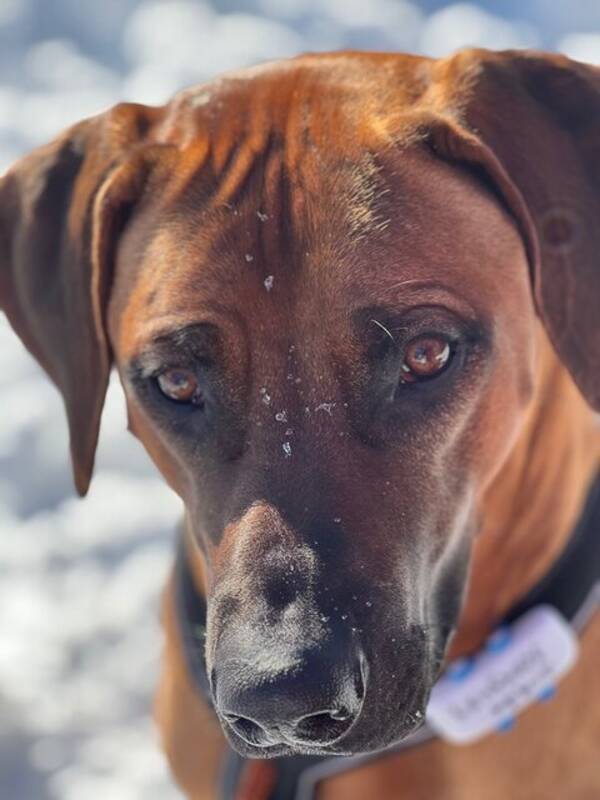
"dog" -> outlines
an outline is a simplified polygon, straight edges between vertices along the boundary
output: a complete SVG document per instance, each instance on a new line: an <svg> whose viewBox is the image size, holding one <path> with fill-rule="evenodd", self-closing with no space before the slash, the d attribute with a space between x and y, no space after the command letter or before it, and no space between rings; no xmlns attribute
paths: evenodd
<svg viewBox="0 0 600 800"><path fill-rule="evenodd" d="M108 374L116 367L126 395L129 426L187 509L183 543L197 591L206 597L205 665L210 701L199 692L185 661L172 577L164 594L165 653L155 712L172 772L187 797L214 798L229 746L247 760L237 797L268 797L271 765L294 755L344 757L384 751L419 729L432 687L449 661L477 651L501 618L556 564L579 519L600 462L600 436L594 414L600 401L600 69L543 52L466 50L437 60L398 54L347 52L301 56L240 71L183 92L161 108L125 103L79 124L15 164L0 183L0 302L14 329L63 394L68 419L75 486L82 496L88 491ZM319 784L320 799L600 798L599 617L582 632L580 658L552 703L525 711L513 732L461 747L440 740L375 759Z"/></svg>

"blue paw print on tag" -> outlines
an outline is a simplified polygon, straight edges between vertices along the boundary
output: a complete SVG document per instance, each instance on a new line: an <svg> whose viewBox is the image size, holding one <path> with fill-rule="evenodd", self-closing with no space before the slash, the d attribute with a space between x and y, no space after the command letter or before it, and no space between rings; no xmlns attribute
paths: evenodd
<svg viewBox="0 0 600 800"><path fill-rule="evenodd" d="M507 716L498 723L496 730L500 733L506 733L510 731L514 728L516 721L515 716Z"/></svg>
<svg viewBox="0 0 600 800"><path fill-rule="evenodd" d="M551 700L555 697L556 693L556 687L552 685L549 685L542 690L539 694L537 698L538 702L547 702Z"/></svg>
<svg viewBox="0 0 600 800"><path fill-rule="evenodd" d="M447 670L446 674L449 679L454 682L461 682L473 671L474 665L474 660L471 658L461 658L452 663Z"/></svg>
<svg viewBox="0 0 600 800"><path fill-rule="evenodd" d="M504 626L497 629L486 641L485 648L488 652L495 653L501 652L503 650L511 643L511 633L509 627Z"/></svg>

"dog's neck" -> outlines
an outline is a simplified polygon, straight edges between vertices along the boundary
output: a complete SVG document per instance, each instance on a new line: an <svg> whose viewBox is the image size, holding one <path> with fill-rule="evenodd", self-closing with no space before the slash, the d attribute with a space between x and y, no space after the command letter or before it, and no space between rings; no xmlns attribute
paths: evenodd
<svg viewBox="0 0 600 800"><path fill-rule="evenodd" d="M523 430L507 461L484 495L482 506L482 527L475 542L470 581L463 613L449 655L450 659L476 651L501 619L547 572L560 555L573 531L600 463L600 426L550 347L545 336L540 335L541 366L535 394Z"/></svg>

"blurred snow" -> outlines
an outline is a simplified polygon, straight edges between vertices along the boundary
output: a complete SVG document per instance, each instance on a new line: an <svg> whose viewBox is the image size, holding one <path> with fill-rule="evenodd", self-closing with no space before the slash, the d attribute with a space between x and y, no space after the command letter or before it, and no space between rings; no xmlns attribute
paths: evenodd
<svg viewBox="0 0 600 800"><path fill-rule="evenodd" d="M158 597L170 564L174 526L181 511L181 503L155 474L140 446L125 433L124 404L117 380L112 380L103 417L103 434L94 482L85 503L73 496L66 451L66 430L60 397L17 342L3 317L0 321L0 499L0 711L3 723L0 733L0 797L20 800L102 798L175 798L150 719L152 691L156 683L161 643L157 628ZM10 745L18 740L19 753Z"/></svg>
<svg viewBox="0 0 600 800"><path fill-rule="evenodd" d="M571 33L560 40L559 45L560 51L574 59L590 63L600 64L600 30L596 33Z"/></svg>
<svg viewBox="0 0 600 800"><path fill-rule="evenodd" d="M24 0L4 0L0 6L0 26L5 26L18 21L21 18L25 16L27 4Z"/></svg>
<svg viewBox="0 0 600 800"><path fill-rule="evenodd" d="M89 496L82 502L74 497L67 454L67 437L61 398L0 318L0 720L0 799L17 800L167 800L180 796L171 785L150 718L152 690L156 683L161 642L157 619L159 593L169 567L180 504L157 475L140 446L127 432L119 381L112 380L105 408L96 472ZM79 118L96 113L122 99L162 104L174 91L224 70L303 51L347 47L406 50L438 56L464 45L558 49L577 59L600 63L600 4L582 0L513 0L450 4L434 0L222 0L212 3L189 0L104 0L97 4L75 0L0 0L0 172L20 155Z"/></svg>
<svg viewBox="0 0 600 800"><path fill-rule="evenodd" d="M424 27L421 38L421 49L424 54L436 57L442 56L453 50L466 46L478 46L495 49L503 49L533 47L539 46L540 39L534 27L519 20L507 21L472 4L466 3L450 5L431 15Z"/></svg>

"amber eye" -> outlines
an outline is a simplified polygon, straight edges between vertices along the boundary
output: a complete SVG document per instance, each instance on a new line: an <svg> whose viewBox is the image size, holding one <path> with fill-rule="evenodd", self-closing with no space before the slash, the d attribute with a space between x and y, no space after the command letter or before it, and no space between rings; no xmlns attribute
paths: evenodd
<svg viewBox="0 0 600 800"><path fill-rule="evenodd" d="M204 404L204 398L197 379L193 372L189 370L179 369L170 369L158 375L157 379L157 383L161 392L170 399L179 403L191 404L200 406Z"/></svg>
<svg viewBox="0 0 600 800"><path fill-rule="evenodd" d="M418 381L433 378L443 371L450 361L452 356L452 349L449 340L442 336L429 335L417 337L408 343L404 351L404 357L401 367L401 383L414 383Z"/></svg>

